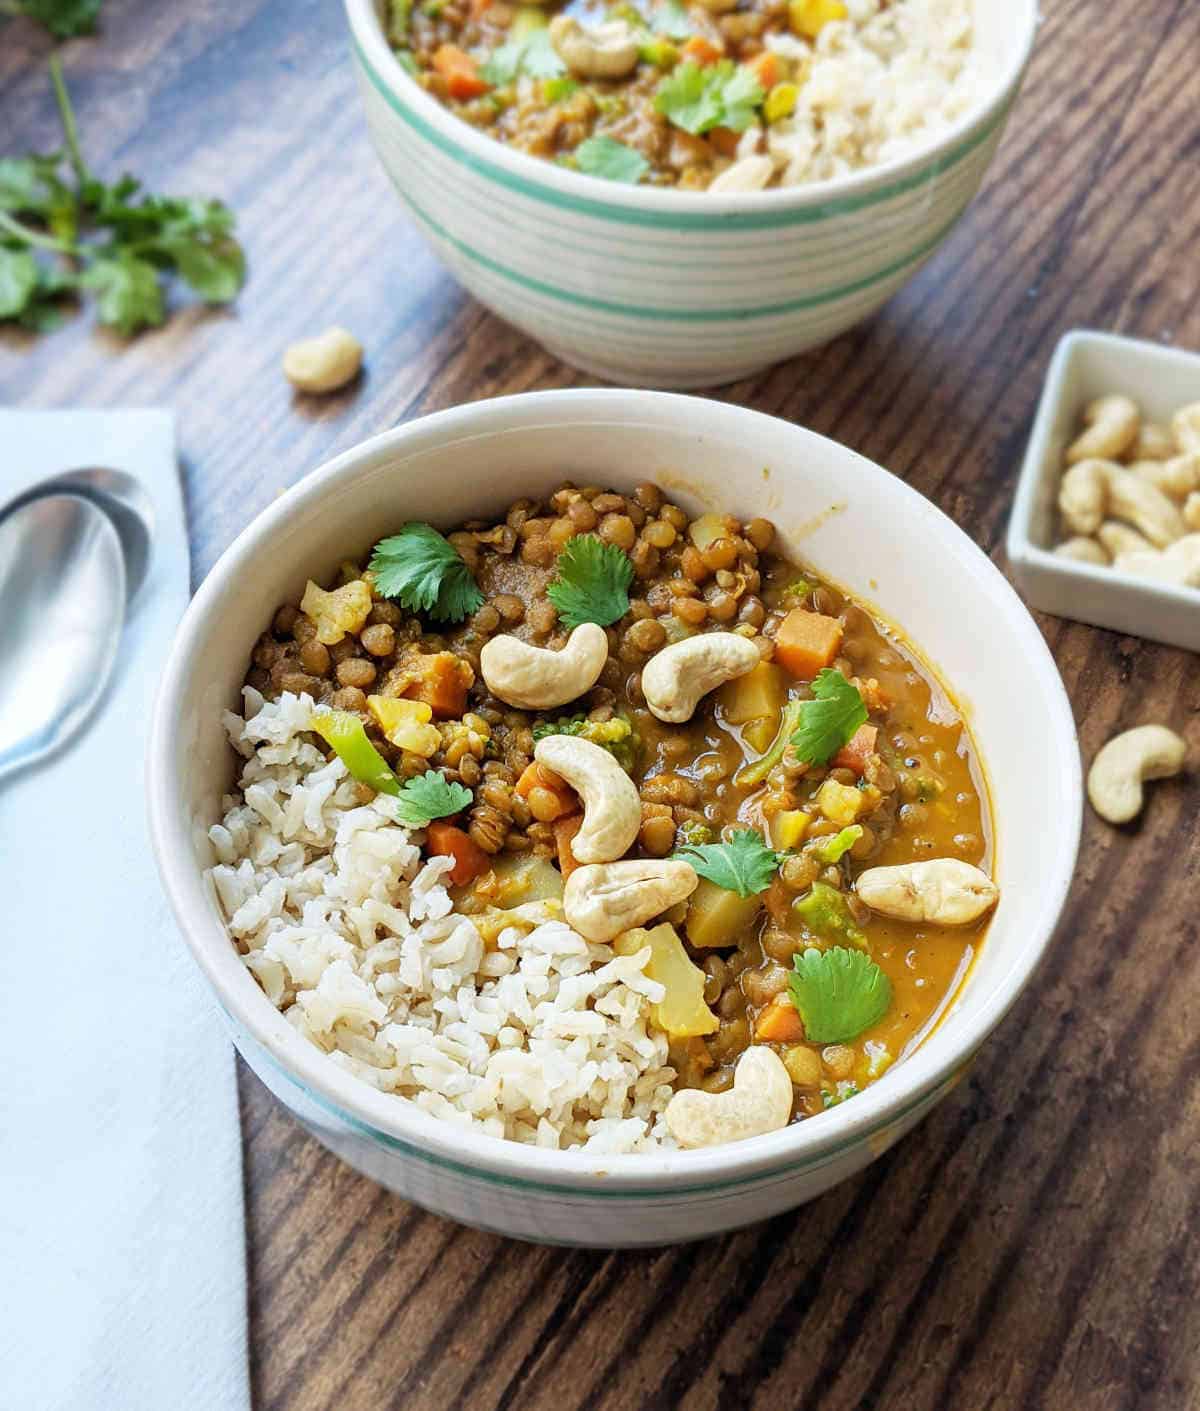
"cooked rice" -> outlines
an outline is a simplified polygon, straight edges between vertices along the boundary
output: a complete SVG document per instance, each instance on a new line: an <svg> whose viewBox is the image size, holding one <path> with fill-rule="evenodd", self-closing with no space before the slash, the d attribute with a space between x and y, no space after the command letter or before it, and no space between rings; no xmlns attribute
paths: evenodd
<svg viewBox="0 0 1200 1411"><path fill-rule="evenodd" d="M799 86L797 105L791 118L768 128L767 147L786 186L829 179L906 156L924 146L978 105L988 87L974 43L971 0L894 0L885 6L880 0L846 0L848 19L827 24L819 34L808 75ZM804 59L811 51L806 43L787 33L768 36L765 44L791 59Z"/></svg>
<svg viewBox="0 0 1200 1411"><path fill-rule="evenodd" d="M625 958L583 939L563 922L555 902L521 906L489 950L471 918L455 914L442 878L454 863L447 857L420 863L420 835L397 824L392 802L381 794L368 802L339 759L329 760L306 736L315 704L307 695L284 694L274 703L245 687L245 716L225 713L227 735L244 760L238 794L224 798L225 818L208 832L219 862L207 874L242 960L273 1004L333 1062L381 1091L410 1099L428 1113L501 1137L550 1148L583 1147L598 1153L632 1152L673 1145L660 1119L673 1090L665 1034L650 1022L651 1005L663 997L663 988L643 973L650 949Z"/></svg>

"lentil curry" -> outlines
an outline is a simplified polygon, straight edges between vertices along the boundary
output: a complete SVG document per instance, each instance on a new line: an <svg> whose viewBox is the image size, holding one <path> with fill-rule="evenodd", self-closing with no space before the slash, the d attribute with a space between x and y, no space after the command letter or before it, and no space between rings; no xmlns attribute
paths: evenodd
<svg viewBox="0 0 1200 1411"><path fill-rule="evenodd" d="M376 546L369 568L348 562L329 590L310 582L301 604L281 606L255 648L246 683L269 698L303 692L328 709L319 733L346 764L366 798L385 790L427 854L451 857L454 903L494 945L494 918L533 898L565 906L568 923L611 907L613 871L642 858L628 906L599 934L618 954L650 946L649 973L667 989L658 1010L678 1088L724 1093L744 1053L768 1047L791 1080L791 1119L808 1118L860 1091L922 1038L955 992L981 939L996 892L988 877L989 823L981 776L964 723L912 649L860 606L780 553L771 522L710 513L693 518L649 482L628 495L566 483L541 504L521 499L499 520L471 521L444 537L428 525L408 525ZM691 681L699 700L659 700L673 661L708 670ZM577 857L601 824L616 826L628 798L634 810L628 835ZM512 700L571 689L575 670L588 685L578 697L542 710ZM591 814L599 776L608 790L604 820Z"/></svg>

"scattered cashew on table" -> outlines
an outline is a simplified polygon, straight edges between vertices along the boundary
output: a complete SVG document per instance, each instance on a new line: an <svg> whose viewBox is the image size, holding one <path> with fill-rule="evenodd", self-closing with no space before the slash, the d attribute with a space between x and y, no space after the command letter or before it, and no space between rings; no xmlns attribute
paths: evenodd
<svg viewBox="0 0 1200 1411"><path fill-rule="evenodd" d="M1140 408L1129 397L1114 395L1095 399L1082 413L1083 430L1064 452L1064 471L1057 500L1066 534L1053 550L1059 557L1086 564L1111 567L1122 573L1178 587L1200 587L1200 401L1181 408L1167 427L1144 419Z"/></svg>
<svg viewBox="0 0 1200 1411"><path fill-rule="evenodd" d="M1186 752L1185 742L1178 734L1163 725L1151 724L1133 728L1114 737L1095 756L1087 780L1088 797L1095 811L1108 822L1118 824L1129 822L1141 812L1144 802L1144 781L1176 776L1183 768Z"/></svg>
<svg viewBox="0 0 1200 1411"><path fill-rule="evenodd" d="M284 353L283 370L288 380L300 391L319 394L332 392L346 385L358 374L362 363L363 349L361 343L343 327L333 326L318 336L291 344Z"/></svg>

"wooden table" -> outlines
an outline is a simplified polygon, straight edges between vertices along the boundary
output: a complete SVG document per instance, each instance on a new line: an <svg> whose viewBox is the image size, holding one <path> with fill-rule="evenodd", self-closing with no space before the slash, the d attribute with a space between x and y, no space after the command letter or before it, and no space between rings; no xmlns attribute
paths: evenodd
<svg viewBox="0 0 1200 1411"><path fill-rule="evenodd" d="M339 1165L242 1072L253 1382L259 1408L468 1408L639 1411L643 1408L885 1408L889 1411L1182 1410L1200 1404L1200 1093L1197 785L1159 785L1140 825L1117 832L1088 815L1077 884L1050 956L965 1083L910 1137L859 1176L803 1209L725 1239L648 1253L567 1252L514 1244L427 1216ZM464 297L402 216L368 145L335 2L109 0L103 37L71 44L64 55L88 153L103 171L127 165L157 186L223 195L237 211L252 274L234 311L183 310L162 330L126 346L78 317L50 337L0 336L0 399L38 406L168 404L177 411L197 583L235 533L284 486L373 431L460 400L585 381ZM1195 102L1200 6L1185 0L1050 0L1033 70L986 188L938 257L871 324L810 355L716 394L806 424L885 464L934 500L998 558L1015 475L1050 350L1065 329L1085 324L1200 347L1200 109ZM1049 618L1041 620L1074 702L1086 755L1121 726L1169 719L1200 745L1200 665L1184 653ZM14 152L57 143L41 33L19 21L0 31L0 147ZM336 320L366 344L369 369L358 387L324 402L293 398L278 369L283 346Z"/></svg>

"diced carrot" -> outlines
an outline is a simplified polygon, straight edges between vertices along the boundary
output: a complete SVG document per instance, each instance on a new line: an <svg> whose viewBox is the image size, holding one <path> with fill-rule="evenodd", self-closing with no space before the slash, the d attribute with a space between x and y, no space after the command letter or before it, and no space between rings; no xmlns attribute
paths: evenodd
<svg viewBox="0 0 1200 1411"><path fill-rule="evenodd" d="M479 74L475 61L466 52L454 45L442 44L433 55L433 66L445 81L449 96L458 99L467 99L479 96L488 91L489 85Z"/></svg>
<svg viewBox="0 0 1200 1411"><path fill-rule="evenodd" d="M782 994L777 996L759 1012L755 1022L755 1039L760 1042L775 1043L791 1043L802 1042L805 1036L803 1024L797 1011L789 998Z"/></svg>
<svg viewBox="0 0 1200 1411"><path fill-rule="evenodd" d="M681 52L683 60L690 60L702 67L717 63L723 56L724 50L702 35L693 35L684 45Z"/></svg>
<svg viewBox="0 0 1200 1411"><path fill-rule="evenodd" d="M435 717L442 719L454 719L461 716L465 708L468 689L474 677L469 665L449 651L415 657L409 664L414 674L404 686L401 693L405 698L424 701L430 706Z"/></svg>
<svg viewBox="0 0 1200 1411"><path fill-rule="evenodd" d="M581 828L583 820L583 813L575 813L556 819L552 825L556 845L559 867L565 881L575 869L581 865L574 855L571 845L572 840Z"/></svg>
<svg viewBox="0 0 1200 1411"><path fill-rule="evenodd" d="M428 824L426 851L433 856L449 856L454 858L454 866L449 875L450 882L456 886L468 883L488 870L491 864L490 856L475 843L466 831L442 819Z"/></svg>
<svg viewBox="0 0 1200 1411"><path fill-rule="evenodd" d="M777 55L770 50L765 50L744 65L753 75L764 92L768 91L780 81L782 75Z"/></svg>
<svg viewBox="0 0 1200 1411"><path fill-rule="evenodd" d="M842 625L837 619L798 608L788 613L781 623L776 634L774 659L797 679L810 680L833 662L840 648L843 632Z"/></svg>
<svg viewBox="0 0 1200 1411"><path fill-rule="evenodd" d="M715 127L707 135L710 144L721 156L735 157L740 139L740 135L731 129L723 127Z"/></svg>
<svg viewBox="0 0 1200 1411"><path fill-rule="evenodd" d="M533 761L524 769L515 786L515 793L526 800L536 788L552 795L557 801L557 815L546 812L536 812L537 819L550 822L553 818L578 811L579 799L575 790L560 776L537 761Z"/></svg>
<svg viewBox="0 0 1200 1411"><path fill-rule="evenodd" d="M834 755L831 763L832 767L849 768L860 776L864 774L869 757L875 753L878 729L875 725L865 724L861 725L845 746Z"/></svg>

